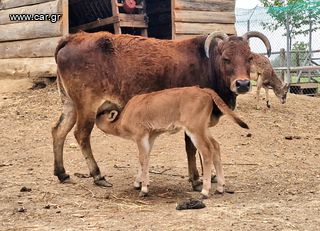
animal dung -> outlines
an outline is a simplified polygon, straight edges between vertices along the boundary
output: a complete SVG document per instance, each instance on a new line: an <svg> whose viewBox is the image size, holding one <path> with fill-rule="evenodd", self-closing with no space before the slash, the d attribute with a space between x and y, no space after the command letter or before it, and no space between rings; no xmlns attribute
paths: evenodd
<svg viewBox="0 0 320 231"><path fill-rule="evenodd" d="M206 207L206 206L203 202L202 200L196 199L190 199L187 201L181 202L177 205L176 210L180 210L195 209L201 209Z"/></svg>
<svg viewBox="0 0 320 231"><path fill-rule="evenodd" d="M20 190L20 192L31 192L32 190L32 189L25 186L23 186Z"/></svg>

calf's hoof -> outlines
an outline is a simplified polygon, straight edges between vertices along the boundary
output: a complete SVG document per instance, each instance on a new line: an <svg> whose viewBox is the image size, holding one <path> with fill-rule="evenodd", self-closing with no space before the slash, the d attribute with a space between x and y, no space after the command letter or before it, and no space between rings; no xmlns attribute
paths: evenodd
<svg viewBox="0 0 320 231"><path fill-rule="evenodd" d="M137 182L135 181L133 185L135 190L141 190L142 184L141 182Z"/></svg>
<svg viewBox="0 0 320 231"><path fill-rule="evenodd" d="M223 195L224 193L224 191L221 191L215 190L214 194L217 195Z"/></svg>
<svg viewBox="0 0 320 231"><path fill-rule="evenodd" d="M64 183L68 181L70 178L70 176L69 175L65 173L60 173L62 174L57 174L58 180L59 178L60 183Z"/></svg>
<svg viewBox="0 0 320 231"><path fill-rule="evenodd" d="M267 101L267 107L270 108L271 106L269 103L269 101Z"/></svg>
<svg viewBox="0 0 320 231"><path fill-rule="evenodd" d="M204 199L208 199L209 197L209 192L205 190L202 190L201 193L201 198Z"/></svg>
<svg viewBox="0 0 320 231"><path fill-rule="evenodd" d="M101 177L97 179L94 179L94 183L98 186L103 187L111 187L114 185L110 183L107 181L106 181L105 177Z"/></svg>
<svg viewBox="0 0 320 231"><path fill-rule="evenodd" d="M147 197L148 196L148 192L146 192L140 191L139 196L140 197Z"/></svg>

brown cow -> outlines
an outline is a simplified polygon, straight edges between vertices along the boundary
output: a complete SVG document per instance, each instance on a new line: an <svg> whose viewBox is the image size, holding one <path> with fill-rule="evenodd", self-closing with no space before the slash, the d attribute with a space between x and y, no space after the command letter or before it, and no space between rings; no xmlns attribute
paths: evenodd
<svg viewBox="0 0 320 231"><path fill-rule="evenodd" d="M101 176L99 168L93 156L90 143L90 135L94 125L98 109L104 102L109 101L123 107L129 99L135 95L169 88L198 85L204 87L214 89L229 107L234 109L237 95L248 92L251 87L249 79L250 65L252 55L247 40L252 37L259 37L266 45L269 54L271 50L268 39L259 32L248 32L243 37L228 36L220 32L215 32L207 36L200 36L189 39L172 41L168 40L160 40L129 35L114 35L107 32L100 32L96 33L81 33L69 36L61 40L57 47L55 55L58 67L58 84L63 100L64 106L62 114L52 129L54 158L54 173L62 182L68 179L63 163L63 147L66 136L76 123L75 135L95 183L106 187L111 185ZM186 149L188 157L189 176L194 188L201 185L195 159L196 149L186 134ZM213 114L218 117L222 114L219 109L214 109Z"/></svg>
<svg viewBox="0 0 320 231"><path fill-rule="evenodd" d="M266 94L266 99L267 107L270 107L269 100L269 92L268 94L269 87L271 87L278 98L283 105L286 101L286 98L289 87L289 84L285 83L278 78L268 58L262 55L258 54L252 53L253 57L251 64L250 74L250 78L253 80L257 81L257 86L256 99L257 101L256 108L259 109L260 91L262 86L265 90Z"/></svg>
<svg viewBox="0 0 320 231"><path fill-rule="evenodd" d="M242 121L223 101L213 90L207 88L203 89L196 87L186 87L182 88L173 88L146 94L143 94L132 97L118 116L119 112L115 105L106 102L99 108L96 123L97 127L106 133L132 140L138 144L140 168L136 179L133 185L137 188L141 187L140 196L145 196L148 194L149 176L149 164L150 154L155 138L165 132L175 133L181 129L185 131L201 154L204 163L203 170L203 187L201 193L206 199L209 195L209 191L211 187L211 171L213 163L216 170L217 190L220 194L224 192L225 181L221 161L219 144L210 134L208 128L214 126L218 123L219 117L212 114L214 108L229 116L242 127L248 128L247 124Z"/></svg>

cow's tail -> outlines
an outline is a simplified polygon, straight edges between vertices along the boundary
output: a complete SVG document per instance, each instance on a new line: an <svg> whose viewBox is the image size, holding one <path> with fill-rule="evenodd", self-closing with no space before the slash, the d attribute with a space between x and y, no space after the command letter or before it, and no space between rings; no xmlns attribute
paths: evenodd
<svg viewBox="0 0 320 231"><path fill-rule="evenodd" d="M241 127L247 129L249 129L249 126L240 118L239 118L237 114L230 109L216 92L211 89L205 88L204 91L210 95L211 95L212 99L219 109L223 114L228 115Z"/></svg>

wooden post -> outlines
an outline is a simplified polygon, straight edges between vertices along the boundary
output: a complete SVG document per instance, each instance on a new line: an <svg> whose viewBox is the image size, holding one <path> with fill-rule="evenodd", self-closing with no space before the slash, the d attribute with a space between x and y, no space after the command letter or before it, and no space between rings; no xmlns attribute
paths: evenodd
<svg viewBox="0 0 320 231"><path fill-rule="evenodd" d="M117 2L117 0L111 0L112 11L112 15L115 16L119 16L119 10ZM114 25L114 33L117 34L121 34L121 31L120 22L116 22L112 25Z"/></svg>
<svg viewBox="0 0 320 231"><path fill-rule="evenodd" d="M145 0L143 0L141 1L142 9L144 17L147 17L146 10L146 4ZM145 37L148 37L148 33L147 28L142 28L141 31L141 35Z"/></svg>
<svg viewBox="0 0 320 231"><path fill-rule="evenodd" d="M280 56L279 54L280 58L280 66L283 67L284 67L286 62L285 59L286 59L285 56L285 50L286 49L282 48L280 50ZM280 77L283 82L284 80L284 70L281 70L281 74Z"/></svg>
<svg viewBox="0 0 320 231"><path fill-rule="evenodd" d="M63 13L62 18L62 35L65 36L69 34L69 10L68 6L69 4L69 0L62 0L61 5L62 3L62 15Z"/></svg>

